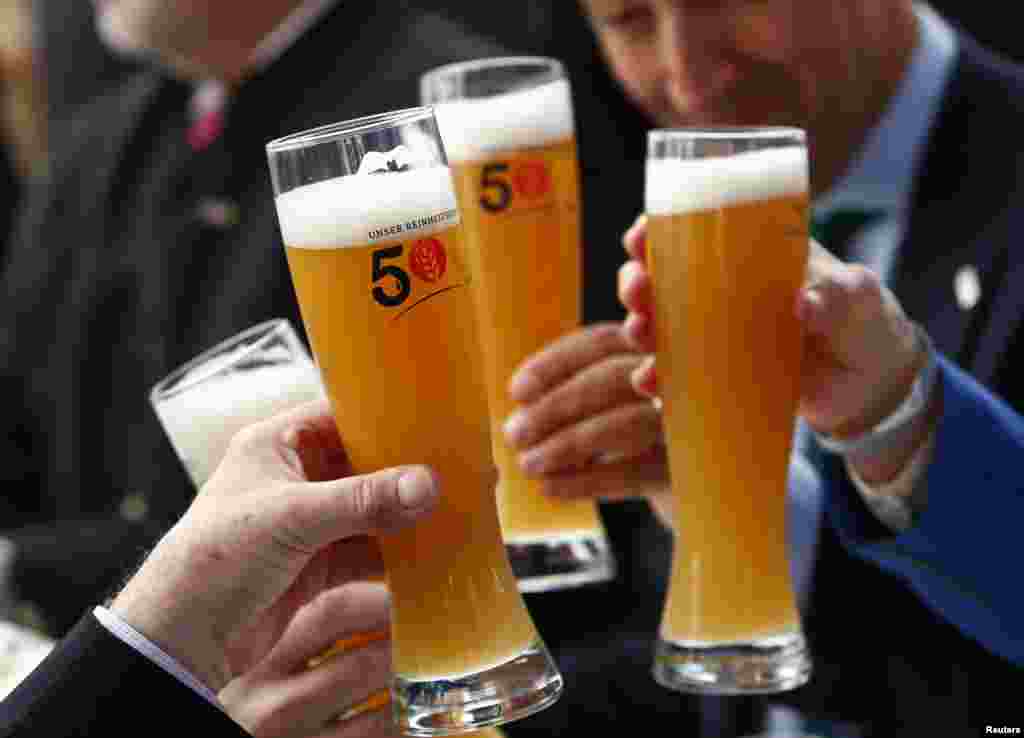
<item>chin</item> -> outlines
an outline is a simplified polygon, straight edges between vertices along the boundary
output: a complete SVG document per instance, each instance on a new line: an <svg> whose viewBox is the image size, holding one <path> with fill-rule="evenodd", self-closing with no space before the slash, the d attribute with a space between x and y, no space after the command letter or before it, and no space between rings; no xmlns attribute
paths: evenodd
<svg viewBox="0 0 1024 738"><path fill-rule="evenodd" d="M134 24L128 22L120 11L120 7L117 3L105 2L97 6L96 25L97 33L104 44L114 53L124 56L141 57L147 55L148 51L147 46Z"/></svg>

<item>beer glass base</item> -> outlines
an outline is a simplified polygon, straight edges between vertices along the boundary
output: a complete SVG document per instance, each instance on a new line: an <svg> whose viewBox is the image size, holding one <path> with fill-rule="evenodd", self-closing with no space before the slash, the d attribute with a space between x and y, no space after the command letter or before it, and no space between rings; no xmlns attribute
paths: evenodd
<svg viewBox="0 0 1024 738"><path fill-rule="evenodd" d="M595 583L612 580L616 572L616 561L604 534L585 535L554 536L541 539L506 541L506 550L521 592L532 593L573 588Z"/></svg>
<svg viewBox="0 0 1024 738"><path fill-rule="evenodd" d="M658 684L676 691L712 695L768 694L792 690L805 684L810 677L812 669L809 651L801 632L738 644L716 644L675 642L659 639L656 647L653 675Z"/></svg>
<svg viewBox="0 0 1024 738"><path fill-rule="evenodd" d="M408 680L396 675L393 686L395 718L399 729L408 736L434 736L463 734L523 718L547 708L560 697L563 687L563 679L543 644L538 640L516 658L483 671L450 679Z"/></svg>

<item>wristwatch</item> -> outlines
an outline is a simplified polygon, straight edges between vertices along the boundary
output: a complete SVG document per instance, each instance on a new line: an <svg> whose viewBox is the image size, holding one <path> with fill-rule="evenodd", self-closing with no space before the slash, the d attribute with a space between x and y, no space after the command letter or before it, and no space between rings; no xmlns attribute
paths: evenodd
<svg viewBox="0 0 1024 738"><path fill-rule="evenodd" d="M850 438L841 439L827 434L813 432L817 442L827 451L847 457L869 458L904 441L913 427L914 423L926 410L937 379L937 358L933 343L925 330L915 323L914 327L917 341L925 350L925 364L918 373L907 397L892 413L866 432Z"/></svg>

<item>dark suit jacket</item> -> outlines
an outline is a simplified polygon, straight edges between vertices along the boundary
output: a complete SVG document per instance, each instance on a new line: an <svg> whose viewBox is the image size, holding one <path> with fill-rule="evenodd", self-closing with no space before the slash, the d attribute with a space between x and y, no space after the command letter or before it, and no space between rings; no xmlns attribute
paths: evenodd
<svg viewBox="0 0 1024 738"><path fill-rule="evenodd" d="M0 738L26 738L117 735L138 730L141 726L132 724L142 716L159 721L159 732L207 735L215 738L250 735L226 714L113 635L91 615L86 615L38 667L0 705Z"/></svg>
<svg viewBox="0 0 1024 738"><path fill-rule="evenodd" d="M827 461L831 490L807 625L815 654L815 680L794 696L807 710L864 722L867 735L975 735L984 725L1019 724L1022 711L1004 696L1024 686L1019 646L1011 641L1020 630L1020 594L997 591L999 586L1018 590L1011 543L1022 502L1017 452L1011 452L1019 419L995 407L950 364L942 372L946 403L928 476L928 508L912 531L894 537L866 509L835 458ZM1017 245L1024 228L1024 198L1018 185L1024 170L1024 148L1011 142L1024 122L1024 70L992 57L966 36L960 36L961 52L918 175L908 230L896 264L893 289L910 316L925 326L940 351L1018 413L1024 411L1022 335L1024 312L1024 254ZM965 267L977 270L983 297L972 309L959 306L953 290L956 274ZM999 722L1016 712L1017 722Z"/></svg>

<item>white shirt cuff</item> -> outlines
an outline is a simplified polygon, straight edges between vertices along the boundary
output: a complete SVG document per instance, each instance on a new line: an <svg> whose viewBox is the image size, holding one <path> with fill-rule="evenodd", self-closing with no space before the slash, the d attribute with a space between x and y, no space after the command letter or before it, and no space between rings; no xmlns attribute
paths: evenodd
<svg viewBox="0 0 1024 738"><path fill-rule="evenodd" d="M96 606L92 613L104 627L123 642L176 678L219 709L224 709L215 693L197 679L174 659L136 630L113 612L102 606Z"/></svg>
<svg viewBox="0 0 1024 738"><path fill-rule="evenodd" d="M854 468L848 461L844 462L851 480L867 505L878 519L896 533L903 533L912 526L914 515L920 513L924 506L926 490L918 486L931 459L934 442L934 430L910 459L901 472L892 480L884 484L870 485L858 476Z"/></svg>

